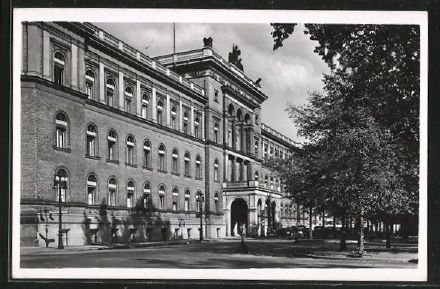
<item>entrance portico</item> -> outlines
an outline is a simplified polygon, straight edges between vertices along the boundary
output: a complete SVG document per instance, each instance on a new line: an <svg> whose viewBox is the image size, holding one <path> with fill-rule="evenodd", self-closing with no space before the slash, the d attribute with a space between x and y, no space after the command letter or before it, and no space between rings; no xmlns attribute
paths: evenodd
<svg viewBox="0 0 440 289"><path fill-rule="evenodd" d="M239 225L245 225L247 235L252 234L263 235L267 233L268 229L274 228L275 224L280 222L280 209L281 193L274 192L258 187L258 181L248 181L246 186L234 186L230 183L224 183L223 201L226 221L226 236L233 236L240 232Z"/></svg>

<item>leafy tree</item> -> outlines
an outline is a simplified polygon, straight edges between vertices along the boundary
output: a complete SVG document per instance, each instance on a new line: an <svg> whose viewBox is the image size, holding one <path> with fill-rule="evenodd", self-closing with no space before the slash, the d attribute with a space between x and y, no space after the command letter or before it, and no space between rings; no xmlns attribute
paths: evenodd
<svg viewBox="0 0 440 289"><path fill-rule="evenodd" d="M308 144L304 146L302 154L294 154L290 164L279 165L278 170L283 170L287 188L292 192L293 199L314 201L316 206L333 206L344 214L357 216L361 225L365 216L377 215L388 216L403 213L416 213L418 204L419 116L419 26L393 25L334 25L306 24L305 33L320 44L314 49L330 67L332 71L323 77L323 93L314 92L310 95L308 104L301 106L291 106L287 109L299 128L299 134L308 139ZM274 49L281 47L283 42L294 32L294 24L273 24ZM363 250L363 226L359 226L360 250ZM305 165L303 169L296 168L301 165Z"/></svg>

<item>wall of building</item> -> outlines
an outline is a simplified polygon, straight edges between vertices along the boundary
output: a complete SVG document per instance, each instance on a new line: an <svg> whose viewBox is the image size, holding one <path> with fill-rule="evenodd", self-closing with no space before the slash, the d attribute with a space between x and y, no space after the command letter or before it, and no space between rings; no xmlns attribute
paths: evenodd
<svg viewBox="0 0 440 289"><path fill-rule="evenodd" d="M122 242L188 238L197 238L200 223L195 192L201 191L205 196L203 223L205 236L214 238L227 236L226 226L230 213L223 194L227 189L227 160L232 155L251 161L251 167L245 181L255 181L254 172L259 171L261 184L263 176L273 174L261 163L262 145L260 108L249 108L235 100L233 95L226 96L219 81L209 76L192 78L193 84L204 88L203 95L187 91L181 78L172 85L160 78L171 75L166 70L166 76L159 76L147 69L141 69L117 53L111 53L96 46L86 46L84 39L65 28L53 23L30 23L24 25L22 86L21 160L22 164L21 199L21 233L22 245L45 245L39 233L44 234L48 224L48 238L56 238L58 230L58 207L57 192L54 188L54 179L58 169L64 169L68 175L66 201L63 205L62 215L67 245L77 245L98 242ZM231 103L249 113L254 133L259 139L259 147L256 155L252 139L248 151L227 147L225 109ZM61 111L67 118L67 147L62 149L56 147L55 118ZM65 59L63 85L54 84L54 51L63 51ZM96 129L96 155L86 156L87 138L87 127L92 124ZM109 162L108 147L108 134L111 129L117 133L117 159ZM88 178L91 174L96 176L96 196L92 205L88 203ZM106 104L107 80L110 75L115 80L114 101L111 106ZM143 166L143 146L145 139L151 142L151 169ZM109 178L117 179L116 204L111 206L108 200ZM128 181L134 181L134 200L139 206L127 209ZM127 164L127 136L134 137L134 164ZM87 69L94 73L93 95L87 95L85 74ZM162 143L165 147L165 171L158 170L158 148ZM151 206L143 208L144 188L145 183L151 184ZM141 97L148 94L148 113L145 119L141 111ZM184 156L187 151L190 155L190 177L184 176ZM164 120L160 125L157 115L157 102L162 96ZM183 112L186 107L190 115L188 133L183 132ZM172 153L175 148L178 152L178 172L172 172ZM195 161L197 155L201 157L202 178L196 178ZM177 127L171 125L171 108L174 104L177 111ZM132 89L130 109L127 108L125 89L129 85ZM164 206L160 208L159 185L165 185ZM281 192L272 186L263 189L278 193L277 207L281 199ZM189 209L185 211L185 193L188 189L190 193ZM173 202L176 198L171 192L178 188L178 205L173 210ZM200 117L200 133L195 133L195 117ZM219 121L217 141L214 132L214 121ZM214 179L214 164L218 164L218 179ZM52 218L42 217L44 209L48 210ZM259 194L258 189L247 195ZM279 213L277 209L277 221L281 222ZM255 122L255 115L259 116L259 121Z"/></svg>

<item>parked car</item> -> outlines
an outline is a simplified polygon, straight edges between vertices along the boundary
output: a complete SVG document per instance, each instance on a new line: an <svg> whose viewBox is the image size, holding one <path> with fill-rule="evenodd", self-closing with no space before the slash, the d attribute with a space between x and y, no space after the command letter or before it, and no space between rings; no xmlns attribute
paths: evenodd
<svg viewBox="0 0 440 289"><path fill-rule="evenodd" d="M313 238L318 239L334 239L339 238L341 233L339 228L317 226L316 226L315 226L313 230Z"/></svg>
<svg viewBox="0 0 440 289"><path fill-rule="evenodd" d="M283 228L279 230L278 231L278 237L284 238L288 238L290 240L295 240L302 239L306 237L306 235L304 231L305 228L300 226L292 226L290 227Z"/></svg>

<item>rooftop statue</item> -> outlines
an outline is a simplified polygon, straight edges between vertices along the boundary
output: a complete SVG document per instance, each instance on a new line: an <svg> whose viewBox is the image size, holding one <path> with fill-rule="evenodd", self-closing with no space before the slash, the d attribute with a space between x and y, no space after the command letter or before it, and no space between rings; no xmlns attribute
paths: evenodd
<svg viewBox="0 0 440 289"><path fill-rule="evenodd" d="M261 84L260 83L262 79L260 78L258 78L255 82L256 85L260 87L261 87Z"/></svg>
<svg viewBox="0 0 440 289"><path fill-rule="evenodd" d="M242 59L240 58L241 52L238 48L238 46L234 44L233 45L232 52L229 53L229 55L228 62L235 65L238 68L243 71L243 66L241 63Z"/></svg>
<svg viewBox="0 0 440 289"><path fill-rule="evenodd" d="M209 38L203 38L204 47L208 47L212 48L213 41L212 37L207 37Z"/></svg>

